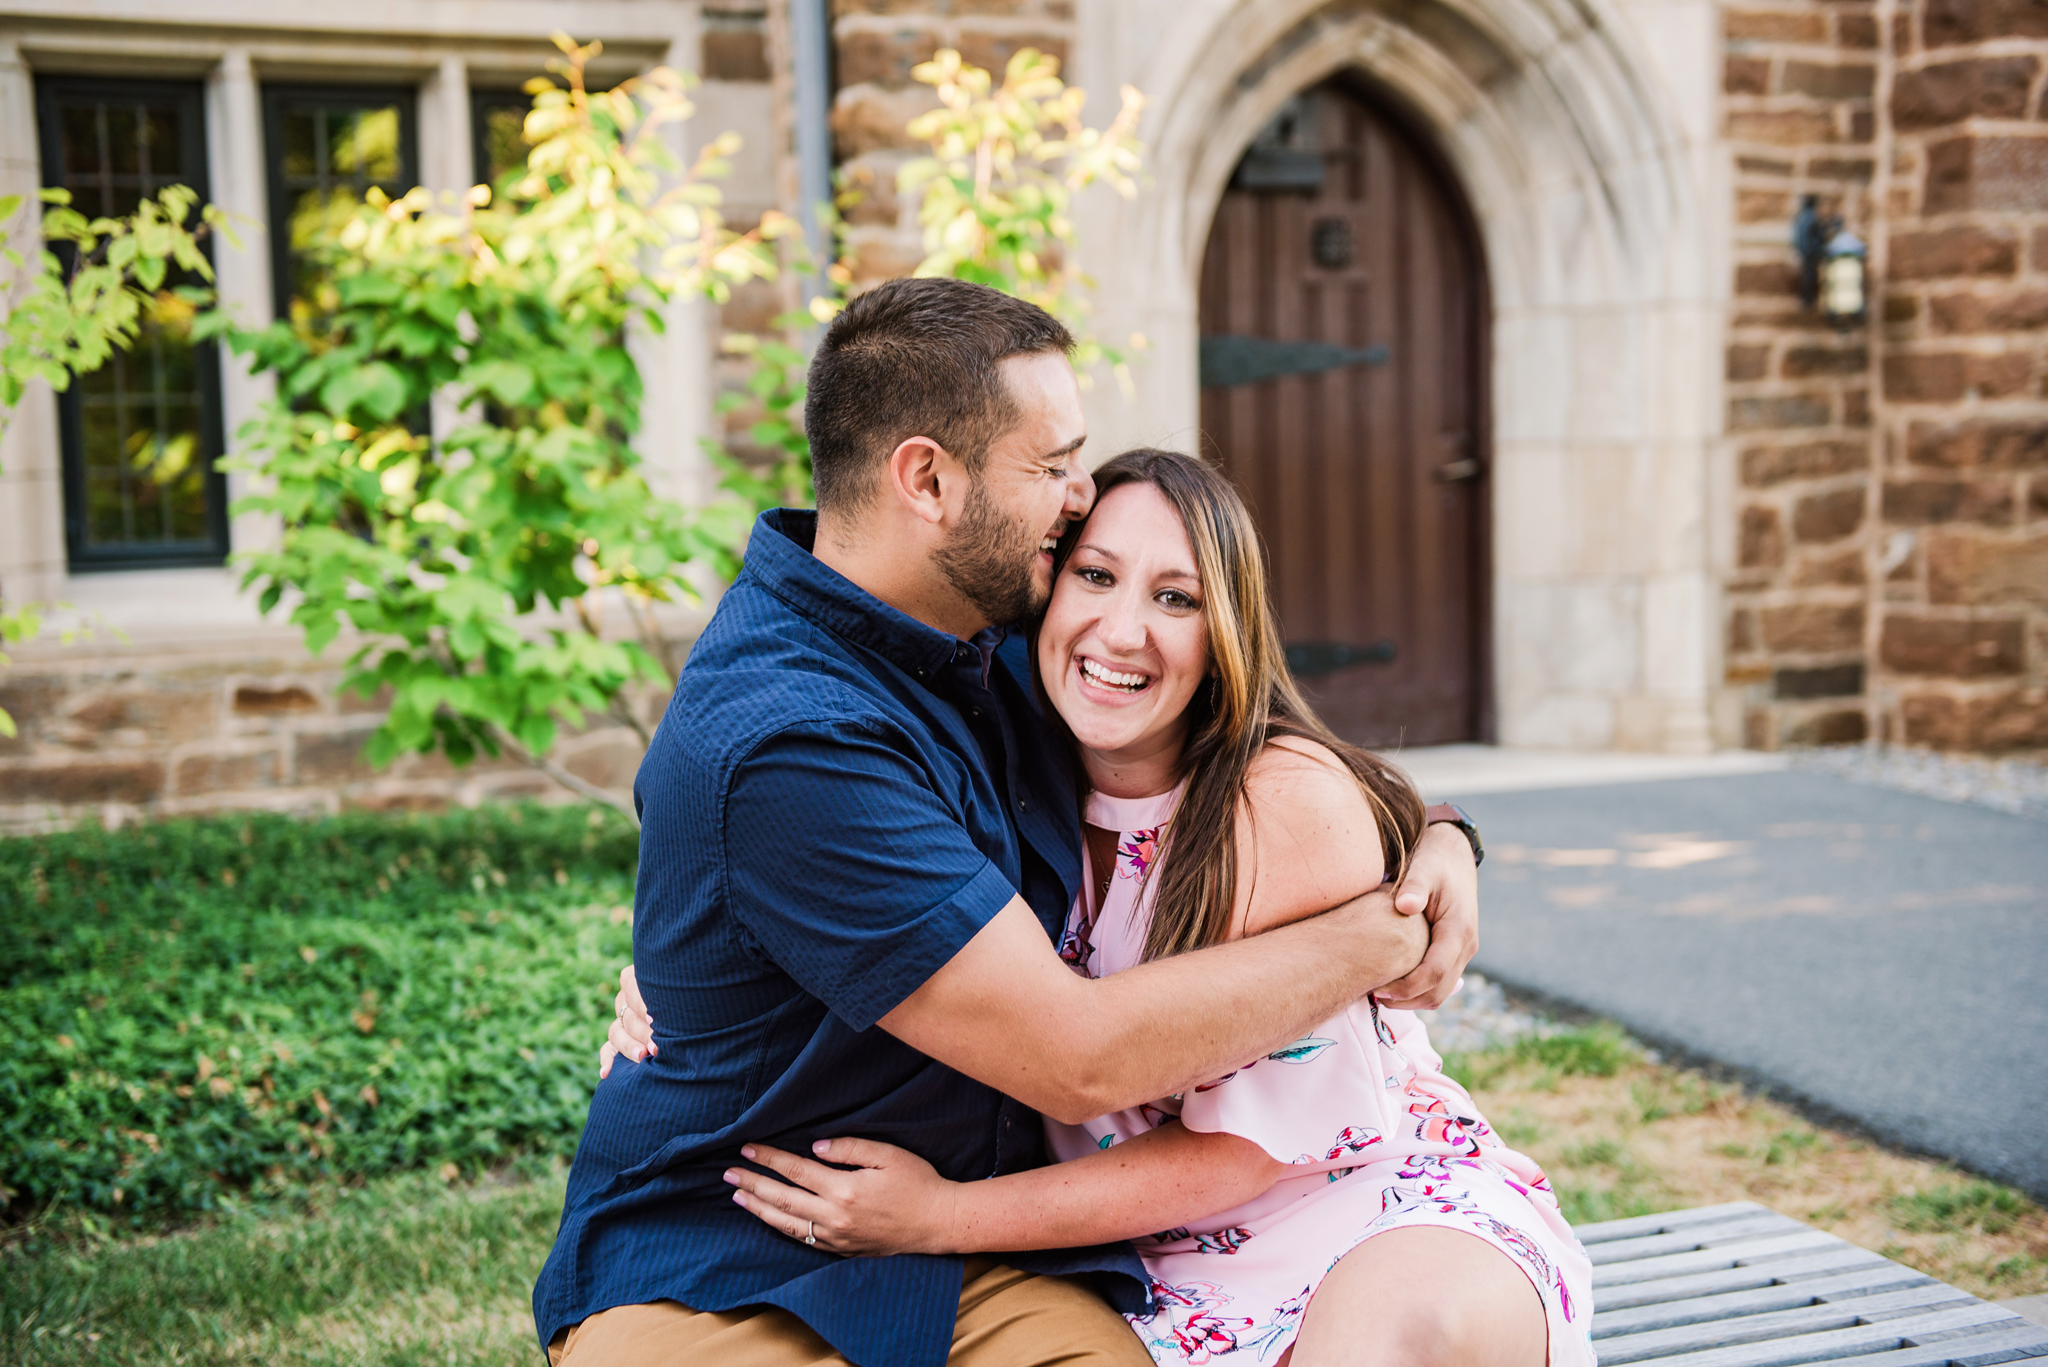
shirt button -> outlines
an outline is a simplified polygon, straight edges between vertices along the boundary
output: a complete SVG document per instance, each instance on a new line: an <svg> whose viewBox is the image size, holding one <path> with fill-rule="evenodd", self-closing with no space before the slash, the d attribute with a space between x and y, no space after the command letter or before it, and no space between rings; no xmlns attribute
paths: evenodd
<svg viewBox="0 0 2048 1367"><path fill-rule="evenodd" d="M1020 811L1028 811L1029 807L1028 800L1021 797L1017 799L1017 806Z"/></svg>

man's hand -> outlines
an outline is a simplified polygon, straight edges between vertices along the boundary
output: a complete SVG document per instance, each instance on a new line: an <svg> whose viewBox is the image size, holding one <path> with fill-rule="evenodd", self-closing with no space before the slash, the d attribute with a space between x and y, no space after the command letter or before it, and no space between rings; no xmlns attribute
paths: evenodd
<svg viewBox="0 0 2048 1367"><path fill-rule="evenodd" d="M1431 943L1423 961L1412 973L1378 991L1380 1004L1395 1009L1434 1009L1451 995L1478 946L1478 899L1476 866L1469 842L1461 831L1445 822L1427 826L1410 859L1407 872L1396 894L1395 908L1405 915L1425 914L1432 927Z"/></svg>
<svg viewBox="0 0 2048 1367"><path fill-rule="evenodd" d="M620 989L615 998L615 1016L609 1029L607 1042L600 1049L600 1079L607 1077L616 1058L621 1055L637 1063L659 1052L653 1040L653 1021L638 990L633 968L629 963L620 972Z"/></svg>

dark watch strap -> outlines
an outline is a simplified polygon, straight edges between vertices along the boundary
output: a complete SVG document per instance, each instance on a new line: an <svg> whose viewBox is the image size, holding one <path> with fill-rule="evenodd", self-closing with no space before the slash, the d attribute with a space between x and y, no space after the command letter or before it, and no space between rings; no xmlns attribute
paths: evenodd
<svg viewBox="0 0 2048 1367"><path fill-rule="evenodd" d="M1464 834L1471 846L1476 867L1484 862L1484 848L1478 828L1463 809L1455 804L1444 803L1428 806L1425 813L1426 825L1445 823L1454 825Z"/></svg>

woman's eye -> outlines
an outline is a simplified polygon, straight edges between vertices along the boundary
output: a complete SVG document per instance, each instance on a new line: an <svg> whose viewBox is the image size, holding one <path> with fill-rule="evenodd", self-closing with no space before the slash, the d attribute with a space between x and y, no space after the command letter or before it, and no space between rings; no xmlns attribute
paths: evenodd
<svg viewBox="0 0 2048 1367"><path fill-rule="evenodd" d="M1098 567L1082 566L1075 569L1074 573L1085 581L1095 586L1106 587L1113 583L1113 578L1107 571Z"/></svg>
<svg viewBox="0 0 2048 1367"><path fill-rule="evenodd" d="M1193 597L1180 590L1166 590L1159 595L1159 601L1171 610L1178 611L1190 611L1199 610L1200 604Z"/></svg>

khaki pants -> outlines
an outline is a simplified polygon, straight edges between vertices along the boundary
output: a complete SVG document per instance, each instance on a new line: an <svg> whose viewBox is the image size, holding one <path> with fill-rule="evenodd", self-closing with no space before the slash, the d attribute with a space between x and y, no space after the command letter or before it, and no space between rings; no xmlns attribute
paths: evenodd
<svg viewBox="0 0 2048 1367"><path fill-rule="evenodd" d="M1023 1273L982 1256L967 1258L949 1367L1151 1367L1151 1358L1125 1320L1086 1287L1069 1279ZM848 1367L847 1360L794 1315L775 1307L749 1307L727 1312L698 1312L670 1300L603 1310L559 1335L548 1350L552 1367Z"/></svg>

